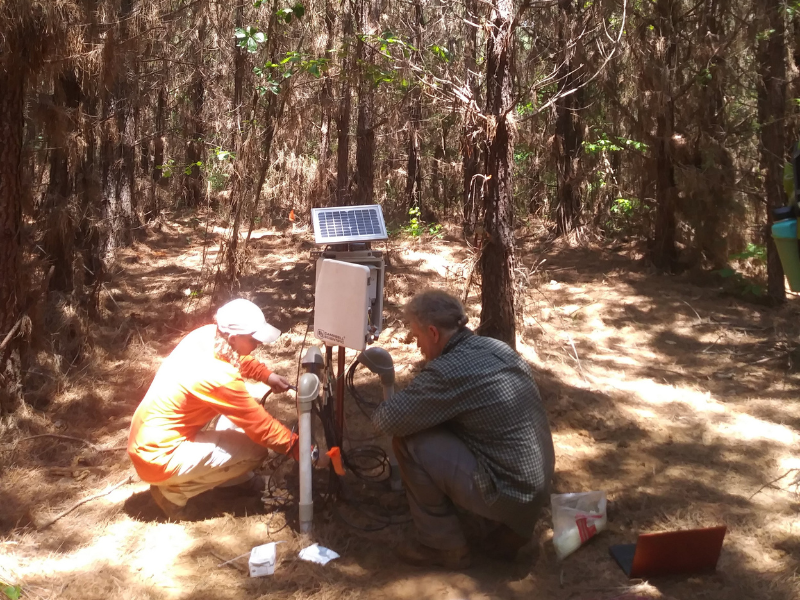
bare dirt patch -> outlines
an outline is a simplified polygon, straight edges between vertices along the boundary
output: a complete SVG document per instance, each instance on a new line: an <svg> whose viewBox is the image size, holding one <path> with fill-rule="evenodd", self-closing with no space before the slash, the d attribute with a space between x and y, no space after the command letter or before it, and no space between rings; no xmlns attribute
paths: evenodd
<svg viewBox="0 0 800 600"><path fill-rule="evenodd" d="M133 474L123 449L131 416L162 360L185 333L208 320L210 299L197 293L216 257L219 230L210 229L211 244L203 262L204 227L175 220L120 255L112 280L102 289L103 321L93 326L94 346L86 350L42 411L25 407L0 444L0 578L21 584L26 598L352 598L445 599L519 598L608 599L631 593L654 598L787 599L800 597L797 476L800 415L797 357L798 301L779 309L762 308L723 294L711 276L667 276L650 273L623 248L617 252L539 245L530 237L519 253L528 276L522 299L518 349L535 368L554 433L557 461L555 492L605 489L610 497L609 529L562 563L555 561L548 513L539 524L532 546L512 566L478 555L474 568L459 574L408 568L395 560L391 547L412 530L407 523L368 533L348 527L327 508L318 511L313 540L339 551L343 558L321 567L297 561L296 553L308 540L295 533L296 508L266 513L260 502L217 489L198 499L193 521L164 523L141 481L129 484L80 507L44 530L35 527L81 499L105 490ZM250 268L241 281L242 293L268 309L268 319L286 333L263 356L280 372L294 378L313 303L312 243L305 232L256 231L250 242ZM439 240L393 240L385 245L391 262L386 278L385 329L379 343L393 354L401 386L418 370L418 356L399 318L399 306L425 285L464 293L472 251L455 236ZM717 574L630 583L606 552L610 543L635 541L637 533L722 523L729 528ZM221 567L216 566L270 539L282 540L275 576L252 580L242 571L246 558ZM348 435L356 440L373 434L350 397L346 398ZM268 409L288 423L294 419L292 398L273 397ZM473 284L466 297L473 325L479 321L479 288ZM359 390L378 398L378 386L359 374Z"/></svg>

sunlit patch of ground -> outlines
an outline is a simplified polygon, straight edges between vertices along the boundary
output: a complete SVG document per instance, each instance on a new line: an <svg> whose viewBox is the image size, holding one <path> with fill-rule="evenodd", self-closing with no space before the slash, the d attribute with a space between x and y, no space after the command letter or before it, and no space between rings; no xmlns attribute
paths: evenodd
<svg viewBox="0 0 800 600"><path fill-rule="evenodd" d="M224 229L210 226L204 253L205 226L172 222L120 255L116 272L103 294L104 322L97 327L97 345L45 413L22 412L19 434L4 450L0 497L8 515L0 539L0 577L21 583L30 598L391 598L426 599L545 598L607 600L630 592L648 598L787 599L800 597L798 528L800 413L798 373L790 368L798 331L797 300L780 309L757 308L721 294L712 282L649 274L627 257L606 252L525 245L519 251L528 273L518 326L517 348L534 368L553 429L557 460L555 492L605 489L610 496L609 529L561 564L553 556L549 511L535 531L534 547L511 567L478 555L474 568L460 574L414 569L398 564L390 549L411 530L405 525L370 534L352 530L320 509L313 539L340 552L343 558L322 568L297 561L296 554L308 541L292 531L293 510L272 517L223 494L211 498L212 510L201 519L174 525L160 520L140 482L82 506L41 532L32 527L67 507L122 480L130 471L123 446L130 418L160 362L184 334L209 319L210 286ZM284 336L262 353L276 371L294 378L300 349L316 342L307 325L313 309L313 240L307 232L256 230L251 237L241 293L259 303ZM376 247L388 253L384 324L379 343L393 354L401 387L420 369L418 354L400 318L400 306L423 287L440 287L466 297L472 326L480 322L480 273L471 271L475 253L455 237L442 240L394 240ZM716 574L638 582L628 582L606 551L610 544L635 541L637 533L727 523L728 535ZM246 559L217 566L270 539L282 540L276 574L263 580L246 577ZM347 429L351 437L372 435L366 420L348 398ZM293 400L286 395L270 397L268 410L288 422L293 421ZM44 431L86 439L97 446L56 438L20 439ZM378 395L377 383L359 371L356 381L365 394Z"/></svg>

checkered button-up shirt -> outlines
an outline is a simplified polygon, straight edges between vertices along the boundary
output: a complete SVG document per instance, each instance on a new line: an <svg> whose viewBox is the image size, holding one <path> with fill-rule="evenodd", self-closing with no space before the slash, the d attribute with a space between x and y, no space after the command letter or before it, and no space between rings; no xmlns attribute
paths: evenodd
<svg viewBox="0 0 800 600"><path fill-rule="evenodd" d="M372 415L372 423L381 431L396 436L406 436L436 426L444 426L462 440L475 456L478 464L475 480L486 502L492 503L502 496L521 503L531 502L548 488L554 469L554 451L551 433L539 392L528 364L505 343L491 338L474 335L469 329L465 328L455 334L445 346L441 355L427 364L410 385L379 406Z"/></svg>

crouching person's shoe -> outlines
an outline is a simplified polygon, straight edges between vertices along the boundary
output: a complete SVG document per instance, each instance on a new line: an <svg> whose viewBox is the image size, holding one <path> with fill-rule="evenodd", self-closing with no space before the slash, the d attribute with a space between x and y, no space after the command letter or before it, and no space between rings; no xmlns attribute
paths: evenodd
<svg viewBox="0 0 800 600"><path fill-rule="evenodd" d="M468 546L447 550L441 550L432 548L415 541L416 542L406 542L400 545L396 551L398 558L405 562L413 565L426 567L437 566L452 570L460 570L468 568L471 563L470 551Z"/></svg>
<svg viewBox="0 0 800 600"><path fill-rule="evenodd" d="M172 502L165 497L159 487L151 484L150 489L150 494L157 505L170 520L179 521L183 519L185 515L185 506L180 506Z"/></svg>
<svg viewBox="0 0 800 600"><path fill-rule="evenodd" d="M514 562L519 550L530 541L530 538L526 538L519 535L507 526L503 524L498 527L496 531L485 540L484 545L484 550L487 555L507 562Z"/></svg>

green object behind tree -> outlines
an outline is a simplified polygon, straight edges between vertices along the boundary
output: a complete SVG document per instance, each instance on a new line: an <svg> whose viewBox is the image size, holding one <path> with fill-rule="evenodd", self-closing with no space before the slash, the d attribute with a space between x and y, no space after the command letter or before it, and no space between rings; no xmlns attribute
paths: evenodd
<svg viewBox="0 0 800 600"><path fill-rule="evenodd" d="M798 250L797 219L786 219L774 223L772 227L772 235L779 254L782 266L792 291L800 292L800 253Z"/></svg>

